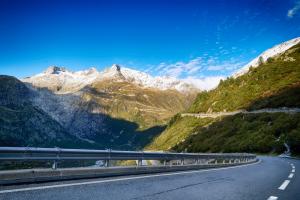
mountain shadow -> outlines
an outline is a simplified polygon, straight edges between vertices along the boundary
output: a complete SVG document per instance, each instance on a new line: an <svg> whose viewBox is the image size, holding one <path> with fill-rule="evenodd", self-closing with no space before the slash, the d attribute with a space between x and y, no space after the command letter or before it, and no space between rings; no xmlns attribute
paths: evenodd
<svg viewBox="0 0 300 200"><path fill-rule="evenodd" d="M86 148L108 149L106 148L125 150L140 150L156 136L164 130L165 126L156 126L143 130L139 130L139 124L132 122L126 120L113 118L106 114L94 112L96 110L101 108L92 101L78 101L78 96L70 94L59 97L51 91L45 88L35 89L27 84L27 86L16 78L10 76L0 75L0 146L21 146L44 147ZM70 100L71 104L66 104Z"/></svg>
<svg viewBox="0 0 300 200"><path fill-rule="evenodd" d="M103 121L106 127L106 132L100 132L94 136L94 140L99 144L103 145L103 148L107 148L123 150L141 150L166 128L163 126L156 126L143 130L139 130L139 124L122 119L117 119L106 115L104 121Z"/></svg>
<svg viewBox="0 0 300 200"><path fill-rule="evenodd" d="M87 147L88 143L79 139L72 135L56 121L44 111L33 105L30 99L31 91L20 81L13 76L0 75L0 146L25 146L56 147Z"/></svg>

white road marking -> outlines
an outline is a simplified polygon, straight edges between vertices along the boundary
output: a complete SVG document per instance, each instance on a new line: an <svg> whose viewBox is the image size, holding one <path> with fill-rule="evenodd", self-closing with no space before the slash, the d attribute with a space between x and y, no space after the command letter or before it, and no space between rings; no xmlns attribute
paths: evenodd
<svg viewBox="0 0 300 200"><path fill-rule="evenodd" d="M296 169L294 168L296 167L292 166L293 169Z"/></svg>
<svg viewBox="0 0 300 200"><path fill-rule="evenodd" d="M293 179L294 174L292 173L287 177L291 179L292 177Z"/></svg>
<svg viewBox="0 0 300 200"><path fill-rule="evenodd" d="M286 188L290 182L290 180L285 180L282 184L278 189L281 190L285 190Z"/></svg>
<svg viewBox="0 0 300 200"><path fill-rule="evenodd" d="M277 200L279 198L275 196L270 196L267 200Z"/></svg>
<svg viewBox="0 0 300 200"><path fill-rule="evenodd" d="M139 179L156 177L167 176L178 175L183 174L200 173L210 171L216 171L230 169L236 168L258 164L262 161L260 160L257 162L238 166L226 167L210 169L187 171L181 172L167 173L161 174L149 175L133 177L120 178L104 180L93 181L74 183L69 183L56 185L42 186L14 189L4 190L0 191L0 194L17 192L28 191L39 190L55 188L69 187L74 186L87 185L103 183L113 182L129 180Z"/></svg>
<svg viewBox="0 0 300 200"><path fill-rule="evenodd" d="M293 170L290 172L295 173L295 169L291 169Z"/></svg>

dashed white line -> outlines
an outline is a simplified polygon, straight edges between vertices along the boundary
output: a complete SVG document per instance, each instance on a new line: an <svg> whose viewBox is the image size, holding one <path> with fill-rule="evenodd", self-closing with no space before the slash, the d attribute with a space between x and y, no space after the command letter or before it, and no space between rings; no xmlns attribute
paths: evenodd
<svg viewBox="0 0 300 200"><path fill-rule="evenodd" d="M285 180L282 184L278 189L281 190L285 190L286 188L290 182L290 180Z"/></svg>
<svg viewBox="0 0 300 200"><path fill-rule="evenodd" d="M290 172L295 173L295 169L291 169L293 170Z"/></svg>
<svg viewBox="0 0 300 200"><path fill-rule="evenodd" d="M292 173L287 177L291 179L292 177L293 179L294 174Z"/></svg>
<svg viewBox="0 0 300 200"><path fill-rule="evenodd" d="M270 196L267 200L277 200L279 198L275 196Z"/></svg>

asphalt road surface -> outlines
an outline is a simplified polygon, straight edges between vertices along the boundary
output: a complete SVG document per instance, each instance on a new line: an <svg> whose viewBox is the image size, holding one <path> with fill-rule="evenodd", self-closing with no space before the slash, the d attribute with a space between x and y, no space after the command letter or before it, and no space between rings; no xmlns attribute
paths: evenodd
<svg viewBox="0 0 300 200"><path fill-rule="evenodd" d="M4 186L0 187L0 199L3 200L99 200L112 200L116 199L133 200L195 200L241 200L245 199L264 200L282 200L295 200L300 199L300 175L297 170L300 170L300 160L275 157L259 157L260 162L243 166L226 168L179 172L130 176L126 176L110 178L86 179L82 180L58 182L11 186Z"/></svg>

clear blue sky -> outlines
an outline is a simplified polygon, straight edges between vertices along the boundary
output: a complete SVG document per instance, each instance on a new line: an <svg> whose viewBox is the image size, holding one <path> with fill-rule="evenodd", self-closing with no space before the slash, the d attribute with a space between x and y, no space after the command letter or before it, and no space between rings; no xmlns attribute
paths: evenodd
<svg viewBox="0 0 300 200"><path fill-rule="evenodd" d="M42 71L49 65L65 66L73 71L95 66L100 70L115 63L149 72L154 75L165 74L181 77L191 76L196 77L227 75L255 57L264 50L278 43L300 36L300 16L298 12L300 4L297 0L226 0L171 1L157 0L121 1L109 0L105 1L53 0L19 0L0 0L0 74L7 74L19 77L25 77Z"/></svg>

